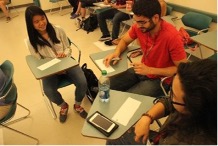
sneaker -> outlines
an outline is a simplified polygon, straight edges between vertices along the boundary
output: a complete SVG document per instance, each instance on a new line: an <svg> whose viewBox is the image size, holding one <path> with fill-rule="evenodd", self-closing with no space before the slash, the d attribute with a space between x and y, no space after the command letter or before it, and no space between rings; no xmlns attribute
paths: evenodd
<svg viewBox="0 0 218 146"><path fill-rule="evenodd" d="M114 45L112 41L114 40L108 40L110 41L105 41L104 44L110 46Z"/></svg>
<svg viewBox="0 0 218 146"><path fill-rule="evenodd" d="M74 14L69 18L74 19L76 18L79 17L79 14Z"/></svg>
<svg viewBox="0 0 218 146"><path fill-rule="evenodd" d="M98 40L101 41L105 41L112 38L109 37L111 36L109 35L104 35Z"/></svg>
<svg viewBox="0 0 218 146"><path fill-rule="evenodd" d="M60 111L59 115L60 113L59 119L61 123L64 123L66 121L68 112L68 107L69 107L67 103L65 105L61 107Z"/></svg>
<svg viewBox="0 0 218 146"><path fill-rule="evenodd" d="M87 115L88 115L86 111L85 112L84 108L79 105L74 104L74 110L78 113L79 113L82 118L86 119Z"/></svg>

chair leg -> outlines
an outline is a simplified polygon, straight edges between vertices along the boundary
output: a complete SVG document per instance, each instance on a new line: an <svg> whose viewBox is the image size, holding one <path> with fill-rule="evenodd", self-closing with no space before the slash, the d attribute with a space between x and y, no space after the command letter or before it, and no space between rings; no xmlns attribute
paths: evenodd
<svg viewBox="0 0 218 146"><path fill-rule="evenodd" d="M29 138L34 140L36 143L37 144L39 144L39 140L36 138L22 132L7 126L2 124L0 124L2 126L13 131L25 136Z"/></svg>
<svg viewBox="0 0 218 146"><path fill-rule="evenodd" d="M42 92L42 96L44 97L45 105L46 103L47 107L51 114L54 120L55 119L57 118L57 115L54 109L52 102L48 99L44 93L42 85L42 81L40 80L39 80L41 92Z"/></svg>
<svg viewBox="0 0 218 146"><path fill-rule="evenodd" d="M49 111L50 111L51 114L54 120L55 119L57 118L57 115L54 109L52 102L48 99L46 99L48 98L44 96L44 99Z"/></svg>
<svg viewBox="0 0 218 146"><path fill-rule="evenodd" d="M18 103L17 104L17 105L24 109L24 110L28 112L27 114L14 120L11 120L4 124L5 125L13 124L14 123L22 120L28 117L30 114L31 113L29 109L28 109L22 105Z"/></svg>

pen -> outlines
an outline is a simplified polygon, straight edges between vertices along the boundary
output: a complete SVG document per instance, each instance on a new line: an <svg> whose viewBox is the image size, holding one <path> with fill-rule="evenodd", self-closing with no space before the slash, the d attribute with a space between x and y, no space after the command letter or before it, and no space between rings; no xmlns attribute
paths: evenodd
<svg viewBox="0 0 218 146"><path fill-rule="evenodd" d="M118 61L122 59L118 57L117 57L116 58L112 58L113 61Z"/></svg>

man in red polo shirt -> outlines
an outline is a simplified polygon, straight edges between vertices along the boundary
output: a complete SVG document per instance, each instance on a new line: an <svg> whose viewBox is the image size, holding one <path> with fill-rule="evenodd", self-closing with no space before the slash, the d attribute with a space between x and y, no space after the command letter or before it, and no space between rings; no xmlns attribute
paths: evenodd
<svg viewBox="0 0 218 146"><path fill-rule="evenodd" d="M141 62L131 63L132 67L126 71L118 75L114 76L110 78L111 82L111 89L116 90L128 92L155 97L164 95L160 86L160 82L161 78L174 75L176 73L179 63L187 61L186 56L181 37L175 27L165 21L161 19L161 10L160 3L156 0L147 0L143 6L139 4L133 6L132 10L134 14L133 18L135 22L121 40L113 53L108 55L105 59L104 63L108 67L113 58L119 57L122 52L126 50L128 45L136 39L138 39L141 48L143 53L142 57ZM113 60L112 64L116 64L118 62ZM163 86L168 87L167 83Z"/></svg>

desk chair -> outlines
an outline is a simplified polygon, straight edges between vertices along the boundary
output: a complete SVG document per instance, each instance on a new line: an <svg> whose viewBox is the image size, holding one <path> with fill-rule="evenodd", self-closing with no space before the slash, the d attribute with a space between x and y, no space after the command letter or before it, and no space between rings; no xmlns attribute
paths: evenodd
<svg viewBox="0 0 218 146"><path fill-rule="evenodd" d="M47 106L53 118L56 119L57 117L57 115L54 109L53 104L50 100L46 97L45 96L43 88L42 82L43 81L39 80L40 84L40 86L43 97L45 97L44 99ZM63 78L59 84L58 87L61 88L68 86L72 84L72 81L67 78L63 76ZM78 53L78 58L77 56L78 63L80 63L81 55L81 51L77 45L76 45L68 38L69 43L74 46L73 48L77 49Z"/></svg>
<svg viewBox="0 0 218 146"><path fill-rule="evenodd" d="M18 103L17 102L17 90L16 86L13 82L13 78L14 70L13 64L8 60L7 60L0 65L2 66L0 66L5 75L6 75L7 79L5 86L3 90L3 95L0 99L4 101L4 103L10 104L11 106L7 114L1 119L0 120L0 125L15 132L23 135L35 141L37 145L39 142L39 140L31 136L17 130L7 126L8 125L24 119L28 117L30 114L30 110L23 106ZM15 114L17 106L17 105L24 109L24 110L28 112L28 114L22 117L20 117L14 120L9 120L12 119Z"/></svg>
<svg viewBox="0 0 218 146"><path fill-rule="evenodd" d="M210 23L212 22L212 18L206 15L200 13L194 12L187 12L181 19L181 20L186 27L186 30L190 36L190 37L194 36L199 35L202 33L206 33L208 31ZM195 51L195 49L191 49L189 48L194 48L195 45L196 47L196 43L192 42L194 43L188 44L187 44L183 47L186 49L190 49L191 51ZM200 46L198 43L197 46L199 46L201 58L203 58ZM191 52L188 58L193 54Z"/></svg>
<svg viewBox="0 0 218 146"><path fill-rule="evenodd" d="M173 7L172 7L168 5L167 6L167 10L166 15L171 15L172 11L173 11Z"/></svg>
<svg viewBox="0 0 218 146"><path fill-rule="evenodd" d="M67 14L71 12L71 11L65 13L61 13L63 9L64 4L68 6L70 8L71 7L68 2L67 0L50 0L48 1L52 3L52 6L50 10L50 14L52 14L57 13L55 12L52 13L53 8L54 10L54 6L56 3L59 7L59 14L62 16Z"/></svg>

